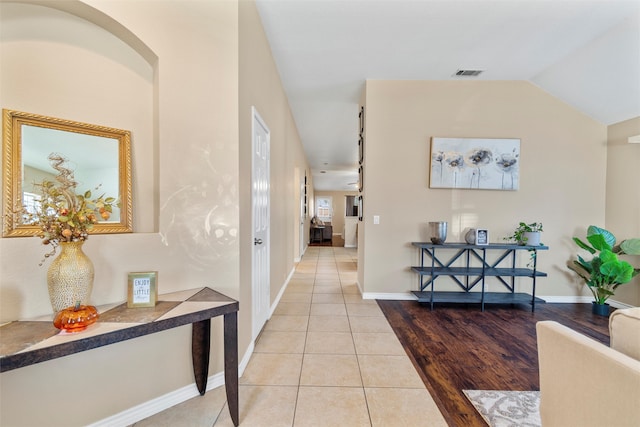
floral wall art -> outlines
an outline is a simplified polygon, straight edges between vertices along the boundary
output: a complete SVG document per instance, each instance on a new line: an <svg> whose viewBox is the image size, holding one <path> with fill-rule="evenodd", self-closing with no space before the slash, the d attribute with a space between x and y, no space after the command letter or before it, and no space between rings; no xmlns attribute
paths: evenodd
<svg viewBox="0 0 640 427"><path fill-rule="evenodd" d="M520 139L453 138L447 138L433 137L431 143L431 155L430 188L486 189L493 190L517 190L519 185L520 147Z"/></svg>

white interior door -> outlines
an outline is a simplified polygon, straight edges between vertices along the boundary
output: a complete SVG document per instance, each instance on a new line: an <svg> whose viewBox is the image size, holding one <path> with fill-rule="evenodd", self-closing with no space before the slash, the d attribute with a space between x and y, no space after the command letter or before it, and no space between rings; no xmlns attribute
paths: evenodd
<svg viewBox="0 0 640 427"><path fill-rule="evenodd" d="M256 338L269 317L270 307L270 246L269 241L270 235L269 231L270 221L270 200L269 196L270 186L270 131L254 107L252 107L252 146L253 152L252 175L252 222L253 228L252 275L252 317L253 321L252 336Z"/></svg>

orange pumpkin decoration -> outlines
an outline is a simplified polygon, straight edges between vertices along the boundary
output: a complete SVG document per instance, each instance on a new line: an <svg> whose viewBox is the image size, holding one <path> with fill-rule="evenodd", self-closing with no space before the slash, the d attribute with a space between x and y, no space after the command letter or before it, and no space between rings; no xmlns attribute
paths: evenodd
<svg viewBox="0 0 640 427"><path fill-rule="evenodd" d="M97 310L94 306L87 306L81 305L79 301L75 306L69 307L58 312L54 320L54 326L59 329L69 332L79 332L85 330L90 325L96 322L99 316Z"/></svg>

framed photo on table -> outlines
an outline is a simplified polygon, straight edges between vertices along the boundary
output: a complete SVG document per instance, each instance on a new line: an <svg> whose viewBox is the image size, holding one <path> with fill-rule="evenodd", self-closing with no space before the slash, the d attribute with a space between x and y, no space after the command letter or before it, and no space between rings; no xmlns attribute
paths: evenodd
<svg viewBox="0 0 640 427"><path fill-rule="evenodd" d="M477 229L476 232L476 245L488 245L489 243L489 233L487 229Z"/></svg>
<svg viewBox="0 0 640 427"><path fill-rule="evenodd" d="M134 272L128 274L128 295L127 308L148 307L156 307L158 291L157 280L157 271L152 271L150 272Z"/></svg>

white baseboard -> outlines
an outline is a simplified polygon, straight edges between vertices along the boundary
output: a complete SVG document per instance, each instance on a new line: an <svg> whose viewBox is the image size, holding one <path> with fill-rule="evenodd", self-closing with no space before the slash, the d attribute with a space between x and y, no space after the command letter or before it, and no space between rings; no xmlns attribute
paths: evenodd
<svg viewBox="0 0 640 427"><path fill-rule="evenodd" d="M191 384L159 397L143 403L124 411L89 425L89 427L126 427L195 397L200 395L195 382ZM224 372L220 372L208 377L206 391L209 391L219 387L224 386ZM251 342L239 364L238 370L239 378L243 375L252 354L255 346L254 342Z"/></svg>
<svg viewBox="0 0 640 427"><path fill-rule="evenodd" d="M238 369L238 374L239 378L243 376L244 371L246 368L253 353L255 346L255 342L252 340L249 345L244 355L240 361Z"/></svg>
<svg viewBox="0 0 640 427"><path fill-rule="evenodd" d="M380 293L362 292L363 299L395 300L417 300L416 296L409 292L401 293ZM542 299L547 303L590 303L593 301L593 297L589 296L543 296L537 295L537 297ZM611 307L618 308L630 308L634 306L610 299L607 301ZM360 288L359 283L358 286Z"/></svg>
<svg viewBox="0 0 640 427"><path fill-rule="evenodd" d="M548 303L589 303L593 302L593 297L589 296L540 296L538 297L544 300ZM634 306L625 303L610 299L606 302L612 307L617 308L630 308Z"/></svg>
<svg viewBox="0 0 640 427"><path fill-rule="evenodd" d="M357 245L346 245L345 243L344 248L357 248Z"/></svg>
<svg viewBox="0 0 640 427"><path fill-rule="evenodd" d="M91 427L109 427L120 426L125 427L156 414L185 401L200 395L195 384L191 384L169 393L141 404L119 413L89 425ZM208 378L206 390L208 391L224 385L224 373L220 372Z"/></svg>
<svg viewBox="0 0 640 427"><path fill-rule="evenodd" d="M291 279L295 272L295 265L290 272L279 292L270 308L269 319L272 316L279 303L282 296L288 286L289 283Z"/></svg>
<svg viewBox="0 0 640 427"><path fill-rule="evenodd" d="M370 299L391 300L417 300L416 296L408 292L402 293L376 293L366 292L362 293L363 299Z"/></svg>
<svg viewBox="0 0 640 427"><path fill-rule="evenodd" d="M294 258L294 263L299 263L302 259L302 258L308 247L309 246L305 245L300 256Z"/></svg>

